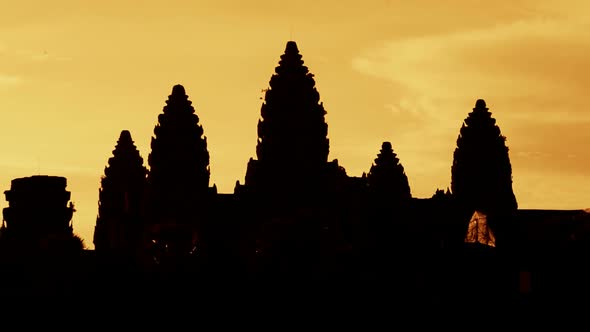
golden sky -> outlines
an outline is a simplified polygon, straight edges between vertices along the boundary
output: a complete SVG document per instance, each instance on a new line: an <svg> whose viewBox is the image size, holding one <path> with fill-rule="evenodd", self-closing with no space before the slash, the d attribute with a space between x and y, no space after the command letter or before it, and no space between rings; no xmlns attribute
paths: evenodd
<svg viewBox="0 0 590 332"><path fill-rule="evenodd" d="M243 182L248 158L255 156L256 130L262 95L288 40L295 40L310 71L315 74L317 88L328 114L331 159L338 159L349 175L358 176L369 169L383 141L391 141L407 173L414 197L430 197L436 189L449 187L452 156L460 126L478 98L484 98L507 139L513 169L514 189L520 208L572 209L590 207L590 115L585 96L590 83L590 4L586 1L554 1L532 0L499 1L375 0L353 1L302 0L289 2L265 0L210 0L188 1L114 0L90 1L68 0L39 1L21 0L4 2L0 15L0 190L9 190L11 179L38 174L66 176L76 210L73 227L90 249L97 210L100 177L122 129L129 129L146 163L153 129L174 83L184 85L204 128L211 157L212 180L221 192L232 192L237 179Z"/></svg>

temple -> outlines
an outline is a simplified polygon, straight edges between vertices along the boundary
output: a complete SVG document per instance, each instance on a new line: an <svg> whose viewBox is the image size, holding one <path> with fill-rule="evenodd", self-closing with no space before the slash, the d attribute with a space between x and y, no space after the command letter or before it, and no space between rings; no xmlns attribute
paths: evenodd
<svg viewBox="0 0 590 332"><path fill-rule="evenodd" d="M329 160L330 144L325 110L313 77L294 41L289 41L272 75L261 106L257 130L256 153L245 166L244 182L236 181L234 193L218 193L215 185L210 184L210 159L208 142L193 103L182 85L174 85L155 126L146 167L127 129L122 131L101 178L93 250L67 249L81 258L75 267L89 275L89 286L118 294L122 292L196 294L219 282L225 288L238 285L248 288L252 281L283 286L343 284L377 288L389 298L439 305L456 298L470 304L477 295L486 303L505 304L524 301L566 299L573 291L590 291L585 278L590 276L581 263L590 249L590 212L582 210L520 210L512 186L512 171L507 143L485 101L479 98L460 126L452 163L450 190L437 189L431 198L414 197L400 156L394 150L395 143L385 140L362 176L350 176L337 160ZM74 209L63 177L34 176L13 180L11 189L5 192L9 206L4 209L4 221L0 234L0 256L4 259L31 247L38 253L75 239L71 223Z"/></svg>

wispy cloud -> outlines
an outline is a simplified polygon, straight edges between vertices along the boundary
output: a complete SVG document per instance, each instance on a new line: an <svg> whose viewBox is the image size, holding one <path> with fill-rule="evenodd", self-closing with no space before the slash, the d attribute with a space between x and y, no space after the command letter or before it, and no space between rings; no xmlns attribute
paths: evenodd
<svg viewBox="0 0 590 332"><path fill-rule="evenodd" d="M590 156L584 152L590 139L590 113L587 109L586 91L590 85L590 76L585 73L590 66L590 22L582 18L580 13L561 11L554 15L544 15L482 28L387 41L379 47L363 51L351 63L358 72L394 82L400 88L385 107L389 109L396 122L396 146L416 146L415 142L430 142L407 161L409 169L426 170L425 166L442 161L450 165L455 142L461 123L478 98L486 99L503 132L508 138L517 187L529 185L527 177L518 177L526 172L537 171L541 174L560 173L579 174L590 167ZM539 13L546 13L552 8L546 7Z"/></svg>
<svg viewBox="0 0 590 332"><path fill-rule="evenodd" d="M519 21L486 29L466 31L443 35L436 35L388 42L376 49L370 50L354 59L352 65L357 71L398 82L413 90L426 92L433 97L461 97L467 95L479 95L486 92L508 97L535 96L561 98L579 94L590 82L588 75L580 75L580 69L590 66L590 24L585 22L553 19L534 19L536 20Z"/></svg>
<svg viewBox="0 0 590 332"><path fill-rule="evenodd" d="M398 117L420 117L431 122L432 129L456 122L465 116L474 100L482 97L497 106L503 120L510 121L510 125L521 128L523 124L540 123L554 123L571 124L590 123L590 112L586 111L585 95L590 82L590 75L584 75L584 68L590 68L590 23L572 18L561 18L545 19L539 18L515 22L484 29L390 41L378 48L366 51L353 60L352 65L359 72L393 81L405 89L401 96L389 103ZM509 104L512 110L501 109Z"/></svg>
<svg viewBox="0 0 590 332"><path fill-rule="evenodd" d="M19 85L24 82L23 81L22 77L11 75L1 74L0 72L0 87L9 87Z"/></svg>

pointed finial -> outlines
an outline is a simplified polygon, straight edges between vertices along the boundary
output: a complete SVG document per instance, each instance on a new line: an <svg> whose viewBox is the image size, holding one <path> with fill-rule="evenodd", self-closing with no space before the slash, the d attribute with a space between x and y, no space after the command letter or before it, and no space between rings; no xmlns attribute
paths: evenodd
<svg viewBox="0 0 590 332"><path fill-rule="evenodd" d="M123 130L120 135L120 136L119 140L122 141L124 140L127 141L131 140L131 135L129 131L127 130Z"/></svg>
<svg viewBox="0 0 590 332"><path fill-rule="evenodd" d="M178 84L174 86L172 90L172 95L186 95L185 90L183 86L179 84Z"/></svg>
<svg viewBox="0 0 590 332"><path fill-rule="evenodd" d="M297 45L295 41L288 41L287 43L285 52L286 54L291 53L299 53L299 51Z"/></svg>
<svg viewBox="0 0 590 332"><path fill-rule="evenodd" d="M488 109L484 100L482 99L478 99L476 102L474 110L477 109L479 109L488 110Z"/></svg>

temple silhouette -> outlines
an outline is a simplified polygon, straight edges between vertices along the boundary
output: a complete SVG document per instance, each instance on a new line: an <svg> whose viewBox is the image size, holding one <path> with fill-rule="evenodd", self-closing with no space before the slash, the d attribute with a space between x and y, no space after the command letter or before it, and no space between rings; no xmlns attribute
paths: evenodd
<svg viewBox="0 0 590 332"><path fill-rule="evenodd" d="M4 219L0 235L0 262L4 272L0 280L4 291L14 295L69 294L85 290L122 293L134 292L199 291L205 284L223 281L241 286L251 282L280 284L307 283L366 285L428 303L484 298L488 303L539 302L573 298L588 291L584 262L587 257L590 231L590 214L582 210L520 210L512 188L512 173L507 143L484 100L479 98L459 129L451 172L451 188L435 190L431 198L414 198L402 162L395 152L395 142L386 141L375 147L375 160L367 162L367 172L358 177L348 175L344 167L329 158L330 143L324 108L312 74L306 66L295 42L289 40L266 90L257 127L256 153L245 166L244 182L237 181L233 193L218 193L215 184L210 184L209 145L192 102L183 85L174 85L155 126L146 165L128 130L122 130L101 177L93 250L84 249L82 242L73 232L71 221L74 210L63 176L33 176L14 180L5 193L9 206L2 211ZM87 276L68 283L59 277L74 272Z"/></svg>

